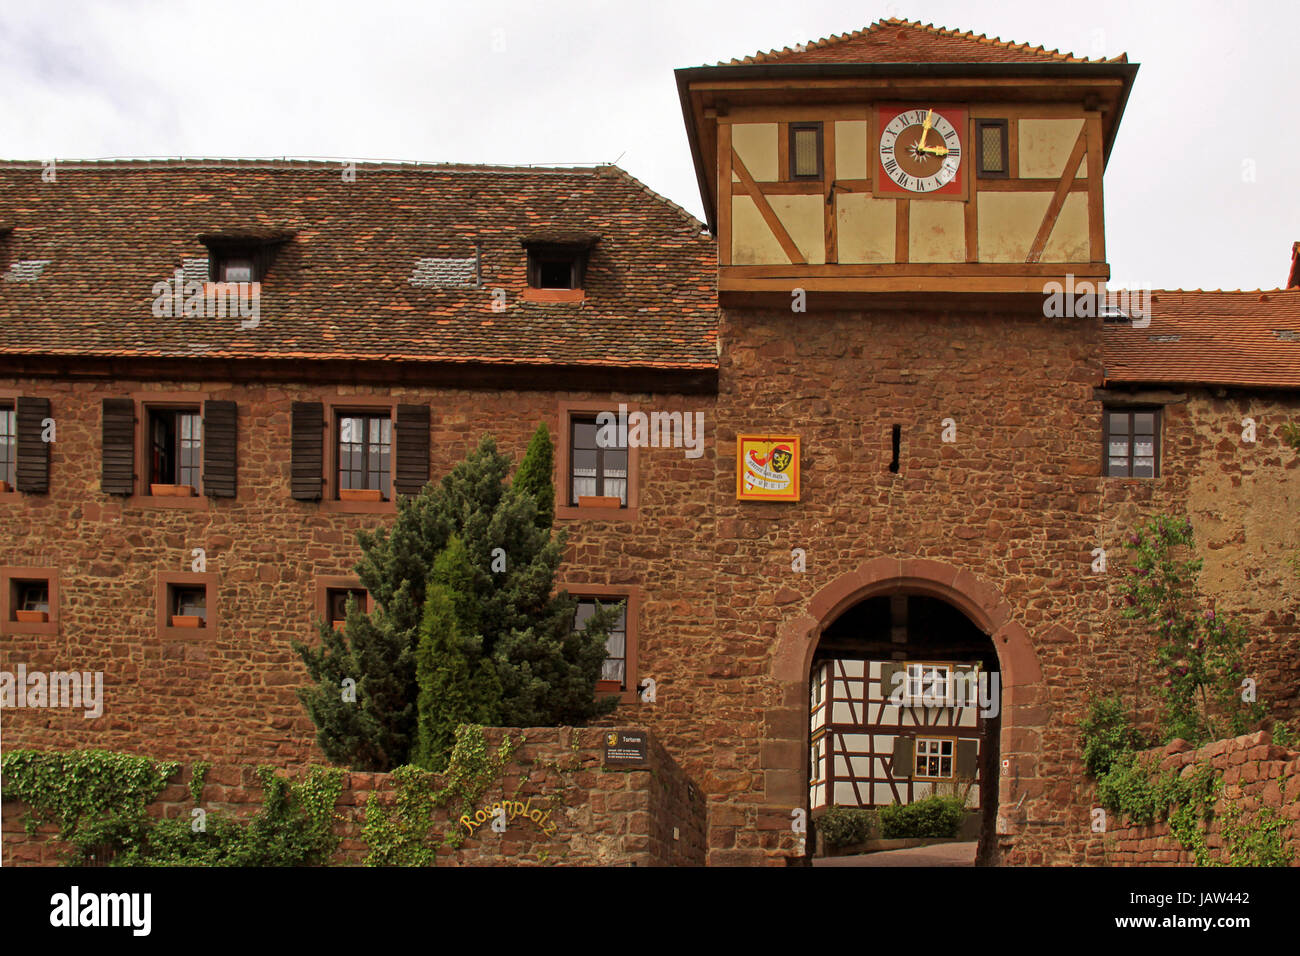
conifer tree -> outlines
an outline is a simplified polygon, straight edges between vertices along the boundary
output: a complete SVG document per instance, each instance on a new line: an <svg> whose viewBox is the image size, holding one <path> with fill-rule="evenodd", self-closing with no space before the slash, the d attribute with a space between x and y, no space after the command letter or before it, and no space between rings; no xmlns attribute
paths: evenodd
<svg viewBox="0 0 1300 956"><path fill-rule="evenodd" d="M424 765L437 766L456 722L491 722L513 727L581 723L614 707L613 699L594 699L609 627L617 617L618 606L601 609L578 635L572 632L576 602L563 592L552 594L565 536L551 533L553 446L544 424L535 434L513 483L506 483L511 464L488 436L436 486L431 484L416 498L400 498L392 527L357 534L363 552L355 570L377 605L374 614L362 616L352 604L341 632L321 624L319 649L293 642L315 684L298 692L317 728L321 747L332 761L358 769L389 770L417 756ZM349 677L356 681L355 700L349 702L340 682Z"/></svg>

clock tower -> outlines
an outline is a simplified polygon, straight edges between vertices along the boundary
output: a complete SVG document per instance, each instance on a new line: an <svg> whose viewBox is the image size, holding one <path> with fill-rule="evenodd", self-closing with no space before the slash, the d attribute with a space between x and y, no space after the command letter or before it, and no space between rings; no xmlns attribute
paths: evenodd
<svg viewBox="0 0 1300 956"><path fill-rule="evenodd" d="M719 240L719 292L722 306L787 304L793 288L805 290L810 307L835 308L901 303L919 291L931 302L992 302L988 297L1040 297L1045 283L1071 274L1077 282L1108 279L1104 234L1102 174L1137 68L1124 57L1098 61L897 19L878 22L864 30L724 64L676 71L678 86L709 224Z"/></svg>

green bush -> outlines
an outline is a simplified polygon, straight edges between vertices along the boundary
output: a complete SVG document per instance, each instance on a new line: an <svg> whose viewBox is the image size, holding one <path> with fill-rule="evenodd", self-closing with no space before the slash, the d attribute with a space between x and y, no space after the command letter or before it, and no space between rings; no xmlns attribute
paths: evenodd
<svg viewBox="0 0 1300 956"><path fill-rule="evenodd" d="M877 812L882 836L887 839L910 838L948 838L958 836L966 811L964 801L959 797L935 795L909 804L897 804L882 808Z"/></svg>
<svg viewBox="0 0 1300 956"><path fill-rule="evenodd" d="M1141 748L1142 743L1129 718L1125 705L1117 693L1107 697L1095 699L1090 703L1089 715L1081 724L1084 766L1090 776L1098 778L1104 775L1125 752Z"/></svg>
<svg viewBox="0 0 1300 956"><path fill-rule="evenodd" d="M817 827L828 847L840 847L862 843L871 838L877 827L876 814L868 809L833 806L817 820Z"/></svg>

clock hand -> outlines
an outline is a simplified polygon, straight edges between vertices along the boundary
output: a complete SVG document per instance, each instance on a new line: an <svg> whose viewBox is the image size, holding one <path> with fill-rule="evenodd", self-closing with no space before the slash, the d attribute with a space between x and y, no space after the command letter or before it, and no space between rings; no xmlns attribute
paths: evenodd
<svg viewBox="0 0 1300 956"><path fill-rule="evenodd" d="M922 136L916 148L921 151L925 151L925 143L928 133L931 128L932 118L932 110L928 110L922 128Z"/></svg>
<svg viewBox="0 0 1300 956"><path fill-rule="evenodd" d="M945 147L939 146L933 147L929 147L917 146L918 152L939 156L947 155L950 151Z"/></svg>

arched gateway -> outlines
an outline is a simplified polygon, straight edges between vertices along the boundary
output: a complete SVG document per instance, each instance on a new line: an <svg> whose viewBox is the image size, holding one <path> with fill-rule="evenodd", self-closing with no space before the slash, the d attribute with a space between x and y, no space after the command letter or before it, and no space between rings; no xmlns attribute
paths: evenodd
<svg viewBox="0 0 1300 956"><path fill-rule="evenodd" d="M789 766L764 768L768 803L799 795L798 807L809 804L810 760L808 706L791 710L789 701L809 702L812 668L833 675L834 668L820 666L833 658L887 659L879 640L853 647L854 635L865 634L883 617L893 658L933 659L936 652L979 663L985 670L999 673L1000 702L986 711L992 719L979 724L994 735L980 749L980 805L985 811L980 832L980 861L993 863L1011 845L1023 819L1020 809L1026 789L1036 777L1038 742L1046 717L1046 698L1040 667L1028 632L1013 618L1013 609L996 588L972 572L927 559L881 557L828 583L813 596L804 612L782 626L774 653L773 676L779 683L781 705L767 711L765 737L778 739L798 728L798 746L773 747L773 752L802 754L802 759ZM864 665L862 691L877 687L881 665ZM931 625L907 628L907 608ZM932 637L936 628L952 635L945 643Z"/></svg>

